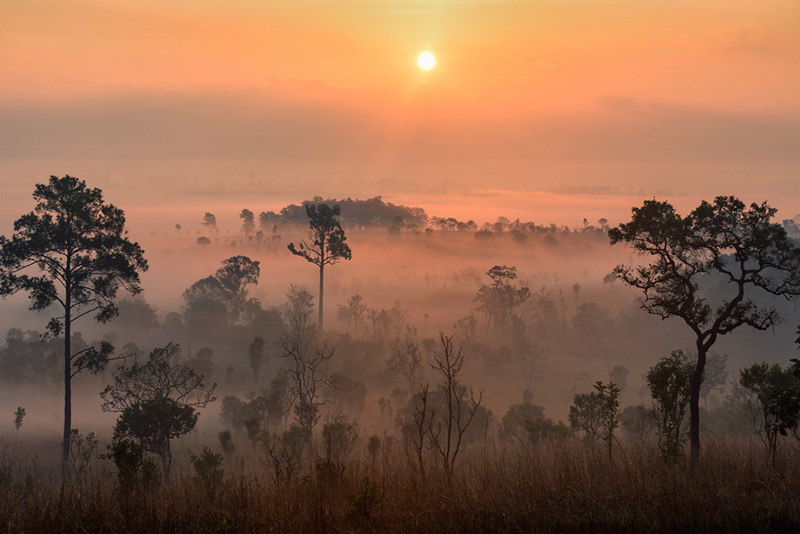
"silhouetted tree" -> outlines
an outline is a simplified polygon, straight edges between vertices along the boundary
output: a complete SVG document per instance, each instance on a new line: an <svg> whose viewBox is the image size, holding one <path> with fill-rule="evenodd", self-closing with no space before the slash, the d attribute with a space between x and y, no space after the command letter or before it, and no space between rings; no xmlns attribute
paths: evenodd
<svg viewBox="0 0 800 534"><path fill-rule="evenodd" d="M242 227L241 232L247 237L251 236L255 229L255 218L253 212L248 209L243 209L240 213L239 217L242 219Z"/></svg>
<svg viewBox="0 0 800 534"><path fill-rule="evenodd" d="M261 306L253 299L247 299L247 288L251 285L257 285L260 274L259 262L242 255L229 258L223 261L221 266L214 275L202 279L196 282L184 292L183 296L186 302L185 310L190 323L195 315L205 315L213 321L213 315L223 315L229 325L237 324L243 316L248 315L248 311Z"/></svg>
<svg viewBox="0 0 800 534"><path fill-rule="evenodd" d="M700 453L699 398L707 354L718 338L744 325L763 331L775 325L780 318L775 308L762 307L749 297L752 292L758 289L775 296L794 298L800 294L800 250L787 236L781 225L770 222L776 211L767 204L752 204L749 208L735 197L719 196L711 203L704 201L685 218L678 215L669 203L653 200L645 202L641 208L633 208L632 220L609 231L611 243L626 242L642 255L652 258L652 263L635 268L620 265L613 271L627 284L645 292L640 304L647 312L665 318L680 317L696 336L697 363L691 380L690 397L690 438L692 463L696 464ZM716 303L710 302L701 290L699 282L714 273L727 284L721 288L722 295Z"/></svg>
<svg viewBox="0 0 800 534"><path fill-rule="evenodd" d="M338 305L337 314L339 318L349 325L352 321L353 326L353 330L357 332L361 327L365 313L367 312L367 306L362 302L362 298L358 293L349 298L346 305Z"/></svg>
<svg viewBox="0 0 800 534"><path fill-rule="evenodd" d="M531 403L530 392L526 390L527 395L524 395L524 402L510 406L507 412L502 419L500 434L503 439L512 442L517 442L521 445L531 444L535 445L550 440L565 439L569 433L569 428L560 421L556 423L551 419L545 417L543 407Z"/></svg>
<svg viewBox="0 0 800 534"><path fill-rule="evenodd" d="M439 453L448 482L452 481L452 476L456 460L464 442L464 436L481 405L483 390L479 390L477 396L460 383L464 362L461 349L456 351L452 341L453 336L446 336L440 331L441 351L434 352L432 370L440 376L438 388L442 396L443 405L441 410L431 414L431 422L429 434L435 450Z"/></svg>
<svg viewBox="0 0 800 534"><path fill-rule="evenodd" d="M23 407L18 407L14 414L14 425L17 432L18 432L22 425L24 416L26 415L26 411Z"/></svg>
<svg viewBox="0 0 800 534"><path fill-rule="evenodd" d="M603 403L595 391L590 393L579 393L574 395L573 403L570 407L569 412L569 418L570 426L573 430L583 432L584 440L590 442L600 436L600 430L603 425L604 415L604 410Z"/></svg>
<svg viewBox="0 0 800 534"><path fill-rule="evenodd" d="M509 283L517 278L516 267L501 266L496 265L485 273L493 280L491 285L484 284L480 286L474 300L479 303L478 310L484 311L487 316L487 331L492 324L499 330L503 331L507 329L515 308L525 302L530 296L530 290L526 287L516 288Z"/></svg>
<svg viewBox="0 0 800 534"><path fill-rule="evenodd" d="M672 352L670 356L660 359L658 363L649 369L646 375L647 384L650 390L654 406L652 412L656 422L659 442L663 457L673 460L681 456L686 433L684 421L686 407L689 401L691 377L694 372L694 366L689 362L681 349Z"/></svg>
<svg viewBox="0 0 800 534"><path fill-rule="evenodd" d="M258 376L261 368L265 362L266 355L265 352L265 341L263 337L259 336L255 336L248 349L249 364L253 371L254 375L254 381L257 388L258 386Z"/></svg>
<svg viewBox="0 0 800 534"><path fill-rule="evenodd" d="M329 363L336 350L318 342L318 330L312 319L313 309L313 299L306 289L292 285L287 296L288 302L283 311L287 325L286 333L279 339L280 356L287 359L289 364L285 370L290 380L293 396L296 401L294 407L296 421L307 432L310 440L312 430L320 418L319 409L324 403L321 397L323 387L331 385L331 373Z"/></svg>
<svg viewBox="0 0 800 534"><path fill-rule="evenodd" d="M179 345L170 342L166 347L154 349L146 362L122 368L114 375L112 383L107 386L101 394L103 401L102 409L106 412L122 412L115 428L115 438L136 438L145 449L158 455L161 459L164 474L169 479L172 459L170 440L185 434L193 429L199 416L196 410L215 400L213 394L216 384L209 384L203 375L196 373L190 366L175 364L171 361L179 352Z"/></svg>
<svg viewBox="0 0 800 534"><path fill-rule="evenodd" d="M422 356L420 353L419 346L411 339L407 339L402 347L392 348L391 355L386 363L388 369L400 375L408 382L409 390L409 395L413 396L416 392L416 386L418 382L422 377Z"/></svg>
<svg viewBox="0 0 800 534"><path fill-rule="evenodd" d="M206 211L201 224L211 233L214 234L218 233L217 221L215 215Z"/></svg>
<svg viewBox="0 0 800 534"><path fill-rule="evenodd" d="M607 443L609 460L612 460L612 456L614 433L615 429L620 425L619 417L619 400L620 388L612 382L605 384L599 381L594 386L599 400L602 407L602 424L601 422L602 433L601 438Z"/></svg>
<svg viewBox="0 0 800 534"><path fill-rule="evenodd" d="M30 293L31 309L38 311L57 304L62 313L49 321L47 328L51 335L64 335L63 373L65 390L64 421L62 451L62 467L66 469L70 448L71 416L71 379L83 369L98 372L104 368L114 347L105 342L98 351L91 346L76 353L72 349L72 322L86 315L93 314L96 321L104 323L118 314L115 300L120 286L134 295L141 292L139 273L147 270L147 263L138 244L128 240L123 210L104 202L101 190L87 187L84 181L68 176L61 178L51 176L49 183L36 185L33 197L37 202L35 210L14 222L14 233L10 239L0 235L0 294L4 297L23 291ZM25 274L33 270L38 270L37 274Z"/></svg>
<svg viewBox="0 0 800 534"><path fill-rule="evenodd" d="M769 365L765 363L755 364L748 368L741 370L739 380L741 386L754 393L758 403L758 415L754 421L755 429L766 445L774 469L777 449L778 436L787 435L788 431L797 429L800 421L800 381L791 368L784 369L778 364Z"/></svg>
<svg viewBox="0 0 800 534"><path fill-rule="evenodd" d="M350 260L352 256L350 247L345 243L346 239L344 232L337 218L341 212L338 205L331 207L323 203L306 205L306 212L310 224L309 241L302 240L297 248L293 242L288 245L288 249L294 254L302 257L319 268L320 279L319 290L318 327L322 332L323 326L324 269L326 265L333 265L342 259Z"/></svg>

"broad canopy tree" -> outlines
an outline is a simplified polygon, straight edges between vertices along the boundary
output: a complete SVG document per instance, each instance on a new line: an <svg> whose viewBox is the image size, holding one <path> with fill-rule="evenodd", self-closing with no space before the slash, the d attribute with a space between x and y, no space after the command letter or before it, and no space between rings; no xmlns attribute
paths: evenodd
<svg viewBox="0 0 800 534"><path fill-rule="evenodd" d="M199 280L184 292L183 296L186 302L185 309L188 321L201 327L208 328L217 323L219 317L224 317L226 323L230 326L238 324L242 318L247 316L249 311L258 308L257 301L248 298L248 286L257 285L260 274L260 262L252 260L248 257L239 255L224 260L221 266L214 275Z"/></svg>
<svg viewBox="0 0 800 534"><path fill-rule="evenodd" d="M646 201L641 208L633 208L631 221L609 231L611 245L621 242L629 244L642 256L649 258L652 262L636 267L619 265L613 271L624 283L642 290L641 306L645 311L663 318L679 317L690 328L695 337L697 360L690 383L690 439L692 464L697 464L700 452L699 398L708 352L719 337L746 325L758 330L766 330L780 321L776 308L762 305L753 300L753 294L760 293L792 299L800 295L800 250L788 237L782 226L770 221L777 211L766 203L746 205L732 196L719 196L711 203L704 201L686 217L681 217L669 203L654 200ZM722 281L722 296L712 297L700 284L713 274Z"/></svg>
<svg viewBox="0 0 800 534"><path fill-rule="evenodd" d="M513 267L495 265L485 273L492 279L492 284L481 284L474 300L479 303L478 310L485 311L487 318L487 333L491 324L499 331L507 330L514 315L514 309L524 303L532 295L528 287L517 288L512 285L512 281L517 279L517 268Z"/></svg>
<svg viewBox="0 0 800 534"><path fill-rule="evenodd" d="M101 394L103 411L121 413L115 429L115 438L136 438L145 449L158 455L161 459L163 472L169 478L172 459L170 440L182 436L193 429L199 416L196 411L214 400L213 393L217 384L209 384L203 375L197 373L190 366L172 363L179 350L178 344L171 343L164 347L154 349L146 362L122 368L114 375L113 380Z"/></svg>
<svg viewBox="0 0 800 534"><path fill-rule="evenodd" d="M49 183L36 185L33 195L36 205L33 211L19 218L14 224L14 234L9 238L0 235L0 294L4 297L23 291L29 293L32 310L45 310L56 304L59 311L47 326L50 335L64 335L64 393L65 397L62 451L62 466L66 466L69 457L71 424L71 381L76 374L85 369L96 372L103 369L114 347L104 343L99 350L93 347L76 352L72 351L73 322L92 313L96 321L103 323L119 314L115 302L120 287L135 295L141 292L139 274L148 268L141 246L127 238L123 210L104 202L101 189L87 187L85 182L72 176L51 177Z"/></svg>
<svg viewBox="0 0 800 534"><path fill-rule="evenodd" d="M350 260L352 256L351 249L347 244L345 234L338 220L340 209L339 205L330 206L324 203L313 203L306 205L306 213L309 219L310 230L309 235L309 240L301 240L297 247L293 242L288 245L289 251L293 254L302 257L319 268L320 279L319 289L318 327L321 332L323 328L323 305L324 271L325 266L337 263L342 259Z"/></svg>

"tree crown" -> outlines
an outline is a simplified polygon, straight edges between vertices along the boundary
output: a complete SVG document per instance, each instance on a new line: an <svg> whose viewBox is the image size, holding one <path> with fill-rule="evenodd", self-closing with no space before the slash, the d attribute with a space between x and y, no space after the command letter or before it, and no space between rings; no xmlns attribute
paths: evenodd
<svg viewBox="0 0 800 534"><path fill-rule="evenodd" d="M21 291L28 291L32 310L43 310L57 301L73 319L96 312L95 319L103 323L118 314L114 301L120 285L134 295L141 291L139 273L147 270L148 265L138 244L130 241L126 236L124 212L112 205L104 203L101 191L96 188L88 188L84 181L68 176L61 178L52 175L48 184L37 184L33 196L37 203L33 211L19 218L14 224L14 233L10 239L0 235L0 295L5 296ZM52 319L47 329L57 335L63 326L64 317ZM40 275L27 274L28 268L37 267Z"/></svg>
<svg viewBox="0 0 800 534"><path fill-rule="evenodd" d="M641 255L653 258L652 263L634 268L623 265L616 267L613 272L627 284L643 290L642 306L648 312L663 317L681 317L699 336L723 335L744 324L763 331L780 320L775 309L761 307L753 300L745 297L746 287L758 288L770 294L790 298L800 295L800 249L790 240L781 226L770 222L776 211L766 203L746 205L734 197L720 196L711 203L705 201L685 218L678 215L669 203L654 200L646 201L641 208L633 208L632 220L608 231L611 243L626 242L635 248ZM733 291L715 303L711 303L701 289L700 280L708 274L721 275Z"/></svg>
<svg viewBox="0 0 800 534"><path fill-rule="evenodd" d="M347 243L345 234L338 220L340 209L338 205L330 206L324 203L307 204L305 209L309 220L310 229L309 236L310 242L302 240L297 248L293 242L288 245L288 249L294 254L303 257L308 261L320 267L337 263L341 259L350 260L352 256L351 249Z"/></svg>

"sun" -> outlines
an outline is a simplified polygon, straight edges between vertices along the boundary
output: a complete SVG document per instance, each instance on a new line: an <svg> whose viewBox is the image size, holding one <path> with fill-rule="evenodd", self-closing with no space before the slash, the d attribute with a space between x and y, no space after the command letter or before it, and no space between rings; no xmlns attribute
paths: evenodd
<svg viewBox="0 0 800 534"><path fill-rule="evenodd" d="M432 53L427 52L423 52L425 53L420 54L418 58L418 63L421 68L426 70L432 68L436 62L435 58Z"/></svg>

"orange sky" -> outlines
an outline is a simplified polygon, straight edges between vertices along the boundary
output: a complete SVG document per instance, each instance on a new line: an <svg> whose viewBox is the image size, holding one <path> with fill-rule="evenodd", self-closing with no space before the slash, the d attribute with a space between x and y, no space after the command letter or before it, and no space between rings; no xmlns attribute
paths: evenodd
<svg viewBox="0 0 800 534"><path fill-rule="evenodd" d="M540 191L642 190L647 194L699 195L736 194L750 200L800 196L800 3L795 0L726 1L562 0L233 0L224 2L207 0L5 0L0 8L0 146L0 181L27 191L51 174L72 174L135 194L139 183L151 184L141 193L178 194L202 191L251 198L255 194L303 199L312 195L412 197L418 195L474 194L485 189ZM438 56L432 71L419 70L415 57L426 49Z"/></svg>

